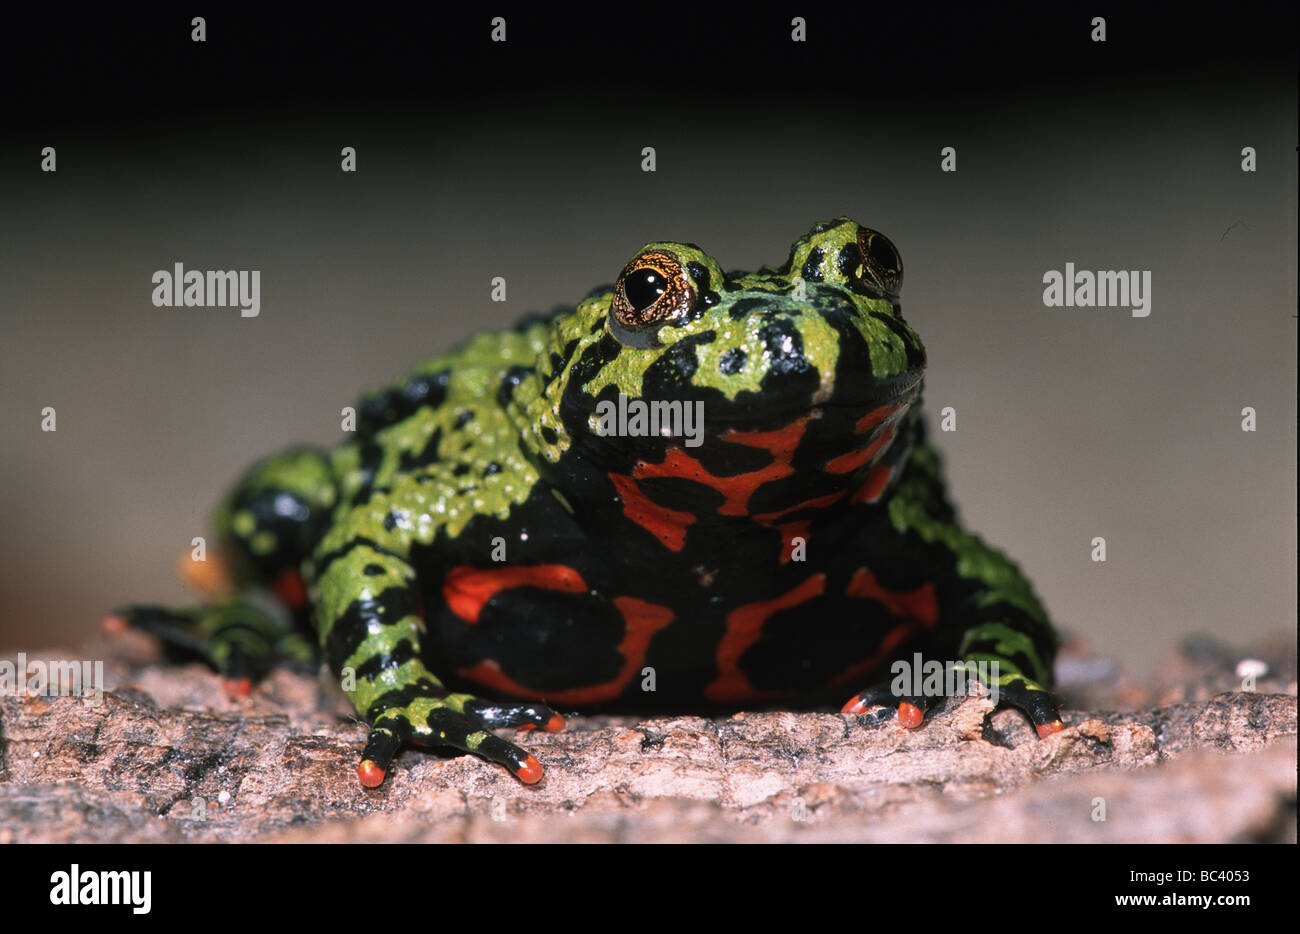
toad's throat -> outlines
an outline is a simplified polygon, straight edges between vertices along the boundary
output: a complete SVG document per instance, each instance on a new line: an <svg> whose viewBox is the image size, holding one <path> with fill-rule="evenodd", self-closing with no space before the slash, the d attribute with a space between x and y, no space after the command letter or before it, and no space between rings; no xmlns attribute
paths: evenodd
<svg viewBox="0 0 1300 934"><path fill-rule="evenodd" d="M669 446L659 461L638 460L628 472L611 471L607 475L619 496L625 516L658 537L670 550L681 551L691 525L741 519L784 530L790 539L820 511L878 499L889 478L888 456L899 432L898 428L911 403L911 398L877 407L856 420L852 434L834 445L828 457L819 445L810 446L812 430L823 414L817 409L777 429L762 431L726 430L718 439L767 454L761 467L725 474L680 444Z"/></svg>

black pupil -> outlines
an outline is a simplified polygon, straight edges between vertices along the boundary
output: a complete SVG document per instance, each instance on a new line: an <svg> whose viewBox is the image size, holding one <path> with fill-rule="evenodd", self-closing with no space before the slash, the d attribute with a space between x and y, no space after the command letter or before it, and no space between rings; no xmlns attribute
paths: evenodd
<svg viewBox="0 0 1300 934"><path fill-rule="evenodd" d="M662 276L653 270L645 269L635 272L627 278L624 288L626 296L633 309L641 311L653 304L667 289L667 282Z"/></svg>
<svg viewBox="0 0 1300 934"><path fill-rule="evenodd" d="M890 270L895 269L895 254L888 242L882 237L877 236L870 239L869 250L872 257L881 267Z"/></svg>

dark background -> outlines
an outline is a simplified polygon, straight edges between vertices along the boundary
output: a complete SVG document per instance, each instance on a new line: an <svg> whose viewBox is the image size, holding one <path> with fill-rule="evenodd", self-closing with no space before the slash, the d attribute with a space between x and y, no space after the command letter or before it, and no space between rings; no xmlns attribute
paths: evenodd
<svg viewBox="0 0 1300 934"><path fill-rule="evenodd" d="M252 459L295 441L336 441L340 407L475 331L582 297L650 239L694 240L731 268L778 261L814 221L845 213L890 235L905 257L904 311L929 348L928 406L956 406L959 432L938 436L967 523L1022 562L1059 623L1140 669L1192 631L1242 640L1295 628L1296 13L1234 3L1212 20L1181 7L942 10L821 4L717 13L686 5L618 6L586 14L556 8L502 9L83 10L69 5L7 12L0 28L0 429L0 649L31 650L93 638L99 614L122 601L185 599L172 569L226 484ZM1081 268L1152 270L1152 317L1132 320L1124 310L1043 308L1041 275L1072 261ZM151 274L180 260L189 268L262 270L262 315L250 320L229 309L153 308ZM489 281L499 274L509 282L509 302L490 302ZM957 147L958 173L939 173L939 149ZM358 173L338 171L343 145L358 148ZM57 147L58 173L39 172L41 147ZM793 15L808 18L808 42L788 41ZM497 12L508 20L508 43L487 41ZM1109 563L1089 561L1090 540L1107 537ZM207 17L207 43L190 42L191 16ZM1259 410L1259 432L1239 431L1244 405ZM1092 16L1107 17L1107 43L1090 42ZM1259 172L1240 172L1240 149L1258 150ZM656 147L658 172L640 172L641 147ZM39 431L44 405L57 407L58 432Z"/></svg>
<svg viewBox="0 0 1300 934"><path fill-rule="evenodd" d="M572 95L577 104L598 97L625 100L621 122L646 124L682 113L673 91L688 91L695 104L748 107L769 98L809 107L826 100L857 120L898 116L894 107L1004 105L1041 91L1074 95L1106 89L1122 93L1140 84L1170 93L1217 86L1226 91L1262 78L1294 85L1296 11L1287 4L1231 4L1213 15L1197 14L1182 4L1146 4L1133 11L1092 4L1009 4L987 9L964 5L916 10L902 4L751 5L710 10L696 4L608 4L598 10L534 4L478 10L462 5L295 6L183 11L170 5L88 10L60 3L5 12L4 63L10 85L7 128L122 130L124 118L158 131L195 118L359 108L370 114L401 105L436 114L460 105L507 106L553 93ZM490 43L490 19L498 14L508 18L508 44ZM190 18L203 14L209 23L205 45L190 42ZM790 43L790 19L798 14L808 20L808 42ZM1092 17L1107 17L1107 42L1090 41Z"/></svg>

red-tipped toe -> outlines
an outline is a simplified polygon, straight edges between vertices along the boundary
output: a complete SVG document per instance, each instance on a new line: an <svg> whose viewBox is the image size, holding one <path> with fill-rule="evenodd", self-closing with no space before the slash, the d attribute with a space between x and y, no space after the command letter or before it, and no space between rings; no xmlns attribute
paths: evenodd
<svg viewBox="0 0 1300 934"><path fill-rule="evenodd" d="M547 732L559 732L565 727L566 723L565 719L561 716L557 714L553 714L547 722L540 727ZM532 723L526 723L518 726L517 729L528 731L537 729L539 725Z"/></svg>
<svg viewBox="0 0 1300 934"><path fill-rule="evenodd" d="M386 771L378 766L375 762L369 759L365 759L358 765L358 776L362 785L368 788L378 788L385 779Z"/></svg>
<svg viewBox="0 0 1300 934"><path fill-rule="evenodd" d="M922 723L924 719L924 713L916 706L906 702L901 702L898 707L897 714L897 721L899 725L907 729L914 729L919 727Z"/></svg>
<svg viewBox="0 0 1300 934"><path fill-rule="evenodd" d="M100 623L101 632L107 635L119 635L125 633L129 627L127 621L119 616L110 614L102 617Z"/></svg>
<svg viewBox="0 0 1300 934"><path fill-rule="evenodd" d="M516 777L525 784L535 784L540 781L543 775L543 769L540 763L535 757L530 754L516 773Z"/></svg>
<svg viewBox="0 0 1300 934"><path fill-rule="evenodd" d="M860 714L866 711L867 706L862 700L860 696L854 695L841 709L840 713L855 714Z"/></svg>
<svg viewBox="0 0 1300 934"><path fill-rule="evenodd" d="M1064 726L1063 722L1059 719L1050 723L1038 725L1036 728L1039 738L1045 738L1063 730Z"/></svg>
<svg viewBox="0 0 1300 934"><path fill-rule="evenodd" d="M251 679L244 677L239 678L228 678L223 681L223 688L228 698L235 699L246 697L251 693L252 687Z"/></svg>

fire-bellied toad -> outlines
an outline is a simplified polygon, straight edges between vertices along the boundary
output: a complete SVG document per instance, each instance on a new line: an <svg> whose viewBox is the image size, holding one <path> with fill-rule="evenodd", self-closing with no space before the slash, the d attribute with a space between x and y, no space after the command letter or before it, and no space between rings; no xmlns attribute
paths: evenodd
<svg viewBox="0 0 1300 934"><path fill-rule="evenodd" d="M919 413L925 350L899 309L902 260L885 236L841 218L817 225L795 243L783 267L728 273L694 244L651 242L630 261L613 287L599 289L577 305L502 333L486 333L416 368L404 381L361 402L355 434L331 451L295 449L253 466L220 507L216 522L223 544L226 592L191 610L130 606L113 616L206 656L238 693L279 660L326 661L371 729L358 774L366 786L378 786L403 743L456 747L500 763L526 783L539 781L543 768L528 752L491 732L502 727L560 729L565 721L548 706L678 711L843 701L847 713L889 703L905 726L919 726L931 696L883 680L897 657L997 663L997 698L1026 712L1043 736L1062 727L1047 691L1057 639L1030 585L1011 561L958 526Z"/></svg>

